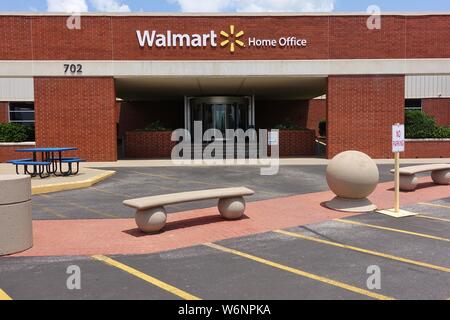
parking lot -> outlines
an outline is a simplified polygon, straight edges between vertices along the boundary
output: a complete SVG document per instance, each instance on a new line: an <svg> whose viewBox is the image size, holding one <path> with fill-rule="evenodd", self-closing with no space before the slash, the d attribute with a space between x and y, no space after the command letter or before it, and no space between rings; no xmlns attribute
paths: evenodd
<svg viewBox="0 0 450 320"><path fill-rule="evenodd" d="M420 214L413 217L397 219L373 213L258 234L154 254L69 257L40 257L24 258L12 257L0 259L0 295L15 299L245 299L450 299L450 197L442 200L412 205L403 208ZM67 289L67 269L71 266L79 266L81 273L81 290L71 290ZM374 267L379 270L379 289L371 289L366 285Z"/></svg>

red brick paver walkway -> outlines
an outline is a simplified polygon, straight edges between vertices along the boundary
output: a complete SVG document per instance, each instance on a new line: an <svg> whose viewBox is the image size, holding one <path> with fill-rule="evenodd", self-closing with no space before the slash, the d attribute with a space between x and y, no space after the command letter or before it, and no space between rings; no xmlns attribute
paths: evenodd
<svg viewBox="0 0 450 320"><path fill-rule="evenodd" d="M330 200L334 195L330 192L319 192L248 203L245 219L237 221L225 221L220 218L216 208L211 208L184 212L169 215L169 220L165 232L155 235L146 235L137 230L134 219L88 220L70 220L34 221L34 248L14 256L54 256L77 255L110 254L141 254L159 252L237 237L308 224L354 215L330 210L321 206L322 202ZM401 194L402 205L434 200L450 196L450 186L439 186L431 185L431 179L425 178L420 180L425 183L424 188L420 188L414 192ZM392 208L393 196L392 182L379 184L376 190L370 198L381 209Z"/></svg>

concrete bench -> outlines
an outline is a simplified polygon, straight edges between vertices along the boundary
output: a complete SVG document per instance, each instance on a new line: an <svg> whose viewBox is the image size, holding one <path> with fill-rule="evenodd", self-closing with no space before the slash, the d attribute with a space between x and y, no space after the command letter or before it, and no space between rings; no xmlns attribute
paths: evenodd
<svg viewBox="0 0 450 320"><path fill-rule="evenodd" d="M218 209L223 219L234 220L242 218L245 210L245 201L243 197L254 195L254 191L244 187L230 188L204 190L154 196L123 201L123 205L136 209L135 219L136 223L140 230L146 233L154 233L159 231L164 228L167 218L167 213L163 206L181 203L213 199L219 199L218 204Z"/></svg>
<svg viewBox="0 0 450 320"><path fill-rule="evenodd" d="M416 174L426 172L431 172L431 176L434 183L441 185L446 185L450 184L450 164L431 164L427 165L420 165L400 168L400 189L403 191L411 191L415 190L418 184L418 179ZM391 170L391 173L395 173L395 170Z"/></svg>

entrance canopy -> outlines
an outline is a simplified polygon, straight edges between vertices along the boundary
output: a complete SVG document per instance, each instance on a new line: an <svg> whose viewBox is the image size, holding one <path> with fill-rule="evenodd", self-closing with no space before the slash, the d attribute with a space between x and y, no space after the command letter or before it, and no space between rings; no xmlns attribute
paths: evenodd
<svg viewBox="0 0 450 320"><path fill-rule="evenodd" d="M321 77L271 76L243 77L160 77L147 77L122 77L116 78L116 86L117 96L124 100L140 101L181 99L185 96L245 96L254 95L258 98L267 99L294 100L305 100L314 98L325 94L327 87L327 77Z"/></svg>

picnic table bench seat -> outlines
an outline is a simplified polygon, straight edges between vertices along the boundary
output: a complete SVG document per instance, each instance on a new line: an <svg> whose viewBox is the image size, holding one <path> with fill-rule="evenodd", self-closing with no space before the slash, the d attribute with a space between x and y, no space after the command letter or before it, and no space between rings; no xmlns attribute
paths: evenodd
<svg viewBox="0 0 450 320"><path fill-rule="evenodd" d="M69 147L62 148L40 148L18 149L15 152L30 152L34 154L32 158L12 160L7 162L16 166L16 173L19 174L19 166L24 166L24 174L28 174L34 177L38 175L42 178L49 177L52 173L56 176L66 176L78 174L80 167L80 162L86 162L86 160L76 157L62 157L62 153L64 152L77 150L77 148ZM63 164L67 164L67 170L63 171ZM32 173L28 168L29 166L33 166ZM76 170L73 169L73 164L77 164ZM38 157L37 153L42 153L42 157Z"/></svg>
<svg viewBox="0 0 450 320"><path fill-rule="evenodd" d="M49 176L49 175L45 173L46 171L46 167L51 165L53 163L49 161L33 161L33 159L20 159L18 160L12 160L7 162L10 163L16 166L16 174L20 174L19 166L23 166L24 168L24 174L27 174L33 176L33 177L38 175L42 178L45 178ZM28 166L32 166L35 168L33 172L28 171Z"/></svg>

